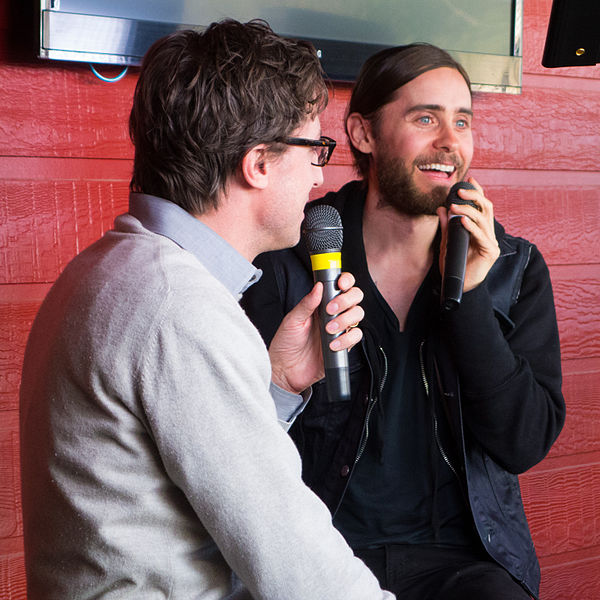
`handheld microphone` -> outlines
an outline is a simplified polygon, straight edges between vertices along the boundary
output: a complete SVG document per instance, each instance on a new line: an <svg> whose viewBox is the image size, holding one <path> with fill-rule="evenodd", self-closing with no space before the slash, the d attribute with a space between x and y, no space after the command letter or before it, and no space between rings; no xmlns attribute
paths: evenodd
<svg viewBox="0 0 600 600"><path fill-rule="evenodd" d="M341 251L343 240L343 230L340 215L336 209L328 205L318 205L308 209L303 225L303 231L304 239L310 255L314 279L323 283L323 295L319 310L320 331L328 397L330 402L350 399L350 384L348 354L348 350L332 351L328 344L342 333L330 334L325 330L326 324L335 317L326 312L325 308L328 302L340 293L337 283L341 270Z"/></svg>
<svg viewBox="0 0 600 600"><path fill-rule="evenodd" d="M441 296L443 309L450 311L457 309L462 299L467 256L470 238L470 233L462 226L460 215L452 215L448 223L446 253ZM477 207L472 201L462 199L458 195L458 189L477 189L473 185L462 180L453 185L450 190L445 205L447 209L452 204L468 204Z"/></svg>

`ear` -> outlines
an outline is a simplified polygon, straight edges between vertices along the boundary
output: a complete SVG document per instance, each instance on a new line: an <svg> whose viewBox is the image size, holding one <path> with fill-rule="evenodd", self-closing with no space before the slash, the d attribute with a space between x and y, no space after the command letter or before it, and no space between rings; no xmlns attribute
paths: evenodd
<svg viewBox="0 0 600 600"><path fill-rule="evenodd" d="M358 113L351 113L347 118L346 122L348 135L352 144L356 149L365 154L369 154L373 152L373 137L370 122Z"/></svg>
<svg viewBox="0 0 600 600"><path fill-rule="evenodd" d="M242 159L241 168L242 175L247 185L254 188L263 189L267 187L268 183L268 173L267 148L265 144L260 144L250 149Z"/></svg>

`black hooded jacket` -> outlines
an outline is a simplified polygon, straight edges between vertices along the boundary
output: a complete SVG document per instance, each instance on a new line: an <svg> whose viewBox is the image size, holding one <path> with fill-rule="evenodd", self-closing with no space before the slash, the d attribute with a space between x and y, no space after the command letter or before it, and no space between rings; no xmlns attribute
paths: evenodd
<svg viewBox="0 0 600 600"><path fill-rule="evenodd" d="M566 414L561 388L560 351L553 296L547 267L537 247L523 239L510 236L496 222L496 234L501 253L482 285L464 294L459 311L442 312L431 323L422 346L421 365L425 386L434 406L444 413L454 442L448 452L458 461L456 473L463 490L478 534L486 551L534 596L538 596L540 572L524 511L517 476L543 459L560 432ZM364 335L362 343L350 352L352 401L329 404L322 381L313 386L313 397L290 431L303 459L303 478L335 514L367 439L369 422L377 413L377 405L386 377L376 330L367 315L360 325ZM308 253L302 242L296 248L263 254L255 262L264 271L261 280L246 292L242 304L268 345L284 315L311 289L313 282ZM332 204L340 213L344 228L343 269L354 273L357 254L365 251L362 242L362 212L367 190L357 180L315 202ZM439 295L439 274L436 267L437 283L433 293Z"/></svg>

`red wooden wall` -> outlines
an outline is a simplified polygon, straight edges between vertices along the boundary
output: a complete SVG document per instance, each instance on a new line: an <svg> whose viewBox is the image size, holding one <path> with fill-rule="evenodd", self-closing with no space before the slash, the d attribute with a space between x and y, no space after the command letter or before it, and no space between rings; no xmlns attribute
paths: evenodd
<svg viewBox="0 0 600 600"><path fill-rule="evenodd" d="M475 101L476 154L472 171L495 203L497 216L511 232L526 236L538 245L549 263L555 292L563 355L564 389L569 411L565 428L549 457L521 478L526 507L542 567L542 595L544 600L597 600L600 596L600 239L597 232L600 213L600 172L597 165L600 142L600 67L544 69L540 64L551 0L524 0L524 63L522 95L480 94ZM25 592L19 488L18 435L18 392L21 362L28 329L49 286L70 259L110 227L114 216L126 208L132 153L125 128L136 77L135 71L116 84L101 83L85 66L35 60L31 49L33 20L21 18L15 11L16 2L0 3L0 599L25 599ZM324 132L342 142L325 174L324 190L333 189L352 177L350 154L343 140L342 118L350 87L337 85L333 99L322 120Z"/></svg>

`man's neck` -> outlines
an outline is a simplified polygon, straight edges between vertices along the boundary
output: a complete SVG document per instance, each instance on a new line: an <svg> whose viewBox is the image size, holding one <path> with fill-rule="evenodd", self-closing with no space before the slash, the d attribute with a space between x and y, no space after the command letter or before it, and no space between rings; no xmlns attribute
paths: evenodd
<svg viewBox="0 0 600 600"><path fill-rule="evenodd" d="M367 253L374 257L382 257L401 253L404 260L419 264L431 257L433 242L440 222L436 215L407 215L390 206L380 206L376 196L368 194L363 217L363 236Z"/></svg>
<svg viewBox="0 0 600 600"><path fill-rule="evenodd" d="M412 216L400 213L395 208L379 206L375 196L368 194L363 216L363 237L369 271L373 280L398 319L401 332L404 329L407 315L415 295L431 266L433 259L433 243L439 224L437 215Z"/></svg>
<svg viewBox="0 0 600 600"><path fill-rule="evenodd" d="M261 238L255 227L254 221L251 214L246 210L249 204L248 202L243 202L236 197L232 198L223 196L219 200L218 208L212 208L201 215L195 217L210 228L233 247L240 254L251 263L260 251L257 247L256 240Z"/></svg>

